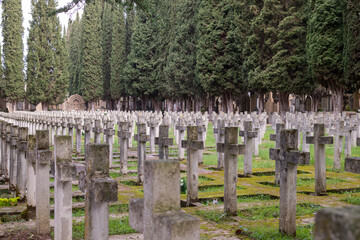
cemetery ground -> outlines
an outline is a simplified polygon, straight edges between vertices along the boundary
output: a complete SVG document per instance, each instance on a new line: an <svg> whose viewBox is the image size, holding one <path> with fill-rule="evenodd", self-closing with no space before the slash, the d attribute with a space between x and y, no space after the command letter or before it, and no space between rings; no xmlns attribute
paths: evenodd
<svg viewBox="0 0 360 240"><path fill-rule="evenodd" d="M180 161L181 175L181 187L182 211L201 218L201 239L313 239L314 217L317 210L328 207L340 207L360 205L360 175L351 173L332 170L334 145L326 145L326 165L327 191L325 195L315 196L314 147L310 144L311 160L309 166L298 166L297 185L297 210L296 214L297 236L293 238L281 235L278 230L279 220L279 187L275 183L275 161L269 159L269 148L275 147L275 142L270 141L269 137L274 131L268 126L265 136L259 148L259 156L253 156L253 174L249 177L243 177L243 156L238 156L238 174L237 189L238 209L237 216L226 216L223 212L224 184L224 171L217 171L217 154L212 126L210 122L207 132L204 154L204 164L199 166L199 201L186 208L186 157ZM114 155L114 164L111 168L110 176L118 181L118 202L110 204L109 211L110 215L109 228L110 239L141 239L141 235L129 227L129 200L133 198L143 198L143 187L136 184L137 165L136 160L136 140L130 149L128 162L129 173L125 175L120 173L119 162L119 151L118 138L115 136ZM0 181L0 239L53 239L53 228L50 236L36 236L35 221L26 221L26 202L17 202L15 198L11 203L6 204L4 198L11 198L14 194L7 190L9 186ZM73 185L73 239L84 239L84 195L77 186L78 182L74 180ZM51 178L50 194L51 214L51 224L53 227L54 192L53 183L55 179ZM170 146L170 159L178 159L177 146ZM77 156L74 153L73 158L75 162L84 164L84 154ZM360 156L360 147L353 147L352 156ZM147 152L146 160L157 159L158 155ZM344 169L344 159L342 155L342 169ZM173 138L172 129L169 136ZM4 205L14 205L4 207Z"/></svg>

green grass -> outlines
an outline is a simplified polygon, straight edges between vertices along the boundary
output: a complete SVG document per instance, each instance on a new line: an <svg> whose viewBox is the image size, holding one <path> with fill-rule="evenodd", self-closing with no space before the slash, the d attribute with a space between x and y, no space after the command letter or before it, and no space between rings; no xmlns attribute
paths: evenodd
<svg viewBox="0 0 360 240"><path fill-rule="evenodd" d="M17 215L5 215L0 217L0 223L4 223L17 222L23 222L25 221L20 214L15 214Z"/></svg>
<svg viewBox="0 0 360 240"><path fill-rule="evenodd" d="M265 219L278 218L279 216L279 207L278 205L274 205L272 206L265 206L267 207L258 206L251 208L238 210L238 216L239 216L248 220L254 220ZM320 205L318 205L311 203L301 203L296 205L296 215L299 216L311 214L315 213L317 211L322 208Z"/></svg>
<svg viewBox="0 0 360 240"><path fill-rule="evenodd" d="M258 195L245 195L241 196L241 195L237 197L237 202L240 203L250 202L263 201L268 201L276 199L270 195L264 194L260 194ZM207 205L223 205L224 203L222 200L212 199L213 200L205 200L201 201L202 204Z"/></svg>
<svg viewBox="0 0 360 240"><path fill-rule="evenodd" d="M300 240L312 240L313 238L314 224L308 224L306 225L301 225L296 227L296 237L292 237L284 235L280 233L278 227L268 227L270 226L262 227L255 227L249 228L240 226L238 230L236 232L240 235L246 236L252 238L250 239L263 240L289 240L293 239Z"/></svg>
<svg viewBox="0 0 360 240"><path fill-rule="evenodd" d="M202 217L207 220L210 220L214 222L219 223L229 221L234 221L226 215L222 210L211 210L209 211L196 211L195 214Z"/></svg>
<svg viewBox="0 0 360 240"><path fill-rule="evenodd" d="M125 217L114 219L110 219L109 222L109 235L116 235L125 234L136 233L136 231L129 226L129 220L128 216L123 216ZM84 237L85 225L83 221L81 222L77 222L73 221L73 239L83 239Z"/></svg>
<svg viewBox="0 0 360 240"><path fill-rule="evenodd" d="M216 185L214 186L199 186L198 190L200 191L198 192L215 192L224 191L224 187L223 185L219 186L220 185ZM237 190L245 189L244 188L240 187L237 187Z"/></svg>
<svg viewBox="0 0 360 240"><path fill-rule="evenodd" d="M110 215L112 213L116 214L117 213L125 213L129 211L129 205L127 204L116 204L118 205L113 205L109 206L109 211Z"/></svg>
<svg viewBox="0 0 360 240"><path fill-rule="evenodd" d="M341 200L341 201L351 204L356 205L360 205L360 198L359 196L349 195L348 196L342 199Z"/></svg>

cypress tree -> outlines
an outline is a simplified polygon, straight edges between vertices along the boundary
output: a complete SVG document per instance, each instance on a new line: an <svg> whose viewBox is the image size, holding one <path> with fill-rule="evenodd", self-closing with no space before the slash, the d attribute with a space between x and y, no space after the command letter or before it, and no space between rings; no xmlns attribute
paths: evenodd
<svg viewBox="0 0 360 240"><path fill-rule="evenodd" d="M69 34L68 50L69 54L69 94L71 95L80 93L79 78L78 80L79 73L81 45L81 22L78 12L76 15L76 19L71 24L71 28L70 26L68 30Z"/></svg>
<svg viewBox="0 0 360 240"><path fill-rule="evenodd" d="M98 100L102 97L103 93L102 55L101 36L101 2L97 0L95 1L89 2L86 4L82 21L83 23L82 27L81 44L81 56L79 74L80 92L82 96L86 102L91 103L91 109L94 109L94 101Z"/></svg>
<svg viewBox="0 0 360 240"><path fill-rule="evenodd" d="M5 79L4 90L6 96L8 100L15 103L24 99L25 94L24 85L25 85L24 78L23 70L24 66L23 57L23 43L22 39L23 35L23 29L22 22L23 18L21 6L21 0L8 0L2 2L2 27L4 63L4 75Z"/></svg>
<svg viewBox="0 0 360 240"><path fill-rule="evenodd" d="M116 24L115 22L113 23L113 7L114 3L105 2L102 15L102 39L103 61L102 67L103 75L103 89L104 91L103 96L103 100L105 100L107 104L107 108L110 109L112 108L111 99L111 83L110 85L111 77L111 64L112 42L112 38L113 24Z"/></svg>
<svg viewBox="0 0 360 240"><path fill-rule="evenodd" d="M199 34L197 47L197 70L199 78L204 89L211 97L222 96L226 106L227 112L233 112L233 98L245 89L240 78L242 62L242 42L239 33L241 10L239 2L234 0L229 1L209 0L204 0L200 2L199 11L199 16L197 29Z"/></svg>
<svg viewBox="0 0 360 240"><path fill-rule="evenodd" d="M307 35L307 56L309 67L309 72L310 76L314 81L331 90L334 104L334 109L335 113L341 112L343 108L343 93L347 86L344 80L344 75L342 62L344 45L343 40L343 25L344 1L338 0L310 0L308 12L310 14L308 22Z"/></svg>
<svg viewBox="0 0 360 240"><path fill-rule="evenodd" d="M134 8L130 10L129 10L126 15L126 20L125 27L126 35L125 46L126 60L131 50L131 41L134 28L135 15L136 13Z"/></svg>
<svg viewBox="0 0 360 240"><path fill-rule="evenodd" d="M360 2L356 0L347 0L346 3L346 8L344 18L344 44L345 42L344 51L344 56L343 60L344 66L344 79L348 86L348 91L353 92L360 88L360 30L359 28L360 24L360 20L359 16L360 12Z"/></svg>
<svg viewBox="0 0 360 240"><path fill-rule="evenodd" d="M125 21L124 14L120 5L115 5L114 8L113 19L112 42L111 65L111 82L110 86L111 94L111 98L115 100L119 101L121 97L126 95L126 86L123 74L123 70L126 62L126 50L125 46L126 42Z"/></svg>
<svg viewBox="0 0 360 240"><path fill-rule="evenodd" d="M52 0L48 1L44 0L32 0L32 16L33 18L30 24L30 28L28 42L27 69L27 98L29 102L35 105L42 102L43 110L47 110L49 105L56 105L62 103L65 98L67 92L63 90L67 88L68 84L67 53L64 40L61 35L61 28L59 20L55 15L50 15L48 14L56 8L56 3Z"/></svg>

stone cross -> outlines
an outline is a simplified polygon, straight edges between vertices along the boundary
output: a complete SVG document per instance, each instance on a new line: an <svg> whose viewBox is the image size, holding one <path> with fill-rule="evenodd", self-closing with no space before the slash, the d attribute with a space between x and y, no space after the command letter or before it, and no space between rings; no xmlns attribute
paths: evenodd
<svg viewBox="0 0 360 240"><path fill-rule="evenodd" d="M149 137L150 136L146 135L146 125L143 123L137 123L137 134L134 138L135 141L137 141L137 161L138 165L137 174L137 182L138 184L142 184L144 179L143 178L144 168L143 170L144 164L145 159L146 161L146 142L149 141Z"/></svg>
<svg viewBox="0 0 360 240"><path fill-rule="evenodd" d="M310 152L310 145L306 143L306 137L309 136L310 132L312 132L310 127L308 125L308 120L305 118L302 123L301 129L303 134L302 137L303 141L302 139L302 151L309 152Z"/></svg>
<svg viewBox="0 0 360 240"><path fill-rule="evenodd" d="M131 136L130 132L129 131L129 126L128 122L119 122L118 125L118 134L120 149L120 172L124 174L127 174L128 170L128 164L127 166L128 158L128 144L129 140L128 140Z"/></svg>
<svg viewBox="0 0 360 240"><path fill-rule="evenodd" d="M3 128L5 124L5 122L4 121L0 121L0 158L1 156L0 162L1 160L0 169L1 170L0 173L1 175L5 175L5 168L6 162L4 157L3 148L5 137L4 138Z"/></svg>
<svg viewBox="0 0 360 240"><path fill-rule="evenodd" d="M55 240L72 240L72 181L76 176L76 168L72 161L72 155L71 136L62 136L58 135L60 136L55 136L54 148L55 156L55 200L55 217L54 234Z"/></svg>
<svg viewBox="0 0 360 240"><path fill-rule="evenodd" d="M18 154L17 159L17 179L18 193L18 197L20 197L20 199L25 199L26 195L27 169L26 150L27 152L28 143L27 138L28 140L28 128L24 127L20 127L19 130Z"/></svg>
<svg viewBox="0 0 360 240"><path fill-rule="evenodd" d="M185 154L184 150L181 145L181 143L185 138L185 131L187 128L183 119L179 119L179 121L177 125L176 124L176 129L178 132L177 136L178 138L178 151L179 159L183 159L185 158Z"/></svg>
<svg viewBox="0 0 360 240"><path fill-rule="evenodd" d="M155 144L159 145L159 159L169 159L169 146L172 146L173 144L173 138L169 138L169 125L160 125L159 128L159 137L156 137L155 140Z"/></svg>
<svg viewBox="0 0 360 240"><path fill-rule="evenodd" d="M85 239L89 240L108 239L109 223L109 202L116 202L118 198L117 197L118 186L117 181L109 177L109 144L87 144L85 153L86 167L86 183L85 206Z"/></svg>
<svg viewBox="0 0 360 240"><path fill-rule="evenodd" d="M49 177L49 165L52 158L52 151L49 150L49 132L45 130L37 130L36 133L36 196L36 226L37 234L45 235L50 233L50 201L49 184L50 186Z"/></svg>
<svg viewBox="0 0 360 240"><path fill-rule="evenodd" d="M66 131L68 126L66 117L62 117L61 121L62 133L60 134L65 135L66 135Z"/></svg>
<svg viewBox="0 0 360 240"><path fill-rule="evenodd" d="M73 117L70 117L68 123L67 122L68 131L68 135L71 136L71 145L73 149L74 143L73 139L74 135L74 121Z"/></svg>
<svg viewBox="0 0 360 240"><path fill-rule="evenodd" d="M151 161L145 161L144 199L131 199L129 203L129 222L131 227L143 234L144 240L167 239L165 240L195 239L200 239L200 220L196 217L183 213L180 208L180 167L179 161L165 160L155 160Z"/></svg>
<svg viewBox="0 0 360 240"><path fill-rule="evenodd" d="M13 125L11 129L10 149L10 163L9 182L9 189L15 191L17 188L17 167L18 147L18 139L19 131L18 126Z"/></svg>
<svg viewBox="0 0 360 240"><path fill-rule="evenodd" d="M244 137L244 141L246 148L245 147L244 160L244 176L248 176L252 174L252 163L253 145L253 138L255 138L259 135L258 134L256 131L252 131L252 122L251 120L248 120L244 121L244 131L240 131L239 134L239 136Z"/></svg>
<svg viewBox="0 0 360 240"><path fill-rule="evenodd" d="M183 148L187 148L187 205L191 205L189 204L198 201L198 162L199 162L198 158L199 156L198 151L204 148L204 141L197 140L198 138L198 126L187 126L187 140L182 140L181 144Z"/></svg>
<svg viewBox="0 0 360 240"><path fill-rule="evenodd" d="M355 130L356 129L352 126L348 125L344 127L345 133L345 140L344 153L345 157L351 157L352 139L352 135Z"/></svg>
<svg viewBox="0 0 360 240"><path fill-rule="evenodd" d="M76 153L79 155L81 152L81 145L82 131L83 127L81 123L81 118L77 118L75 119L76 123Z"/></svg>
<svg viewBox="0 0 360 240"><path fill-rule="evenodd" d="M205 121L201 118L196 120L196 124L198 127L198 140L203 141L205 142L206 132L206 126ZM199 156L198 161L199 159L199 164L202 164L203 162L203 150L199 150L198 152Z"/></svg>
<svg viewBox="0 0 360 240"><path fill-rule="evenodd" d="M213 129L214 133L215 135L216 133L216 144L225 142L225 124L224 120L220 119L218 119L217 122L217 127ZM217 151L217 157L218 155L217 161L218 159L217 166L218 170L223 170L224 168L224 153L222 152Z"/></svg>
<svg viewBox="0 0 360 240"><path fill-rule="evenodd" d="M296 199L297 193L296 189L297 185L297 166L299 163L309 161L305 159L308 159L310 157L309 153L298 151L296 149L298 146L298 131L293 129L291 130L282 130L280 133L280 148L271 148L269 152L270 158L280 162L280 192L279 215L279 230L280 232L290 236L296 236Z"/></svg>
<svg viewBox="0 0 360 240"><path fill-rule="evenodd" d="M218 151L224 152L224 167L225 165L224 174L224 212L229 215L237 215L237 196L236 192L237 188L238 170L238 155L244 154L245 149L245 145L238 145L238 127L225 127L225 143L218 143L217 146Z"/></svg>
<svg viewBox="0 0 360 240"><path fill-rule="evenodd" d="M36 205L36 137L33 135L29 135L28 140L27 161L27 171L26 178L27 176L26 186L27 192L26 190L27 196L27 210L28 216L26 216L30 219L35 219L36 213L35 209Z"/></svg>
<svg viewBox="0 0 360 240"><path fill-rule="evenodd" d="M280 149L280 133L284 128L285 130L285 124L281 123L276 123L276 134L270 134L270 140L272 141L276 141L275 149L276 148ZM275 161L275 184L278 185L280 184L280 161Z"/></svg>
<svg viewBox="0 0 360 240"><path fill-rule="evenodd" d="M95 126L93 127L94 137L94 142L97 143L101 143L101 133L103 133L103 130L100 125L101 123L100 119L96 119L95 122Z"/></svg>
<svg viewBox="0 0 360 240"><path fill-rule="evenodd" d="M115 132L114 125L113 121L109 120L106 123L106 143L110 144L109 145L109 164L112 165L113 161L113 150L114 138Z"/></svg>
<svg viewBox="0 0 360 240"><path fill-rule="evenodd" d="M315 170L315 193L318 195L322 194L326 192L326 170L325 149L325 145L328 144L333 144L333 138L329 136L325 136L325 129L324 124L314 124L314 136L308 136L305 141L309 144L314 144L314 148Z"/></svg>
<svg viewBox="0 0 360 240"><path fill-rule="evenodd" d="M344 130L344 120L340 120L337 125L336 128L334 135L335 139L334 150L334 157L333 168L336 170L341 170L341 154L343 147L343 138L345 137Z"/></svg>
<svg viewBox="0 0 360 240"><path fill-rule="evenodd" d="M148 126L150 129L150 140L149 138L150 146L150 153L154 153L155 151L155 142L156 132L156 128L158 125L158 124L154 118L152 117L151 116L149 123L148 121Z"/></svg>
<svg viewBox="0 0 360 240"><path fill-rule="evenodd" d="M86 145L90 143L91 135L91 129L92 125L91 124L91 120L89 118L85 118L84 120L84 124L83 128L85 132L84 141L84 149L86 152Z"/></svg>

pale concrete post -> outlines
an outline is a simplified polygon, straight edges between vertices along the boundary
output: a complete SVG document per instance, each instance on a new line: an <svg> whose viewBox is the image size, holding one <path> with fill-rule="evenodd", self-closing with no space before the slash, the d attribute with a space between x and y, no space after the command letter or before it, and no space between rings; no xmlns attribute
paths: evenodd
<svg viewBox="0 0 360 240"><path fill-rule="evenodd" d="M183 148L187 148L187 206L194 202L197 202L198 198L198 164L199 160L198 159L199 155L198 151L204 148L204 141L197 140L198 138L198 126L187 126L187 141L183 140L181 144Z"/></svg>
<svg viewBox="0 0 360 240"><path fill-rule="evenodd" d="M17 183L18 189L17 196L21 199L25 199L26 195L26 187L27 177L26 179L27 173L27 166L26 153L28 145L27 141L28 137L28 128L24 127L20 127L19 130L19 143L18 147L17 168Z"/></svg>
<svg viewBox="0 0 360 240"><path fill-rule="evenodd" d="M214 130L214 134L216 134L216 144L225 142L225 124L224 120L220 119L218 119L217 122L217 127L212 130ZM224 168L224 153L222 152L217 151L217 161L218 159L217 166L218 170L223 170Z"/></svg>
<svg viewBox="0 0 360 240"><path fill-rule="evenodd" d="M89 118L85 118L84 120L84 124L83 128L85 132L84 141L84 149L86 155L86 145L90 143L91 139L91 129L92 125L91 124L91 120Z"/></svg>
<svg viewBox="0 0 360 240"><path fill-rule="evenodd" d="M155 151L155 144L156 132L156 128L158 125L158 124L155 120L154 118L150 118L150 122L148 122L148 126L150 129L149 135L150 137L149 141L150 143L150 153L154 153Z"/></svg>
<svg viewBox="0 0 360 240"><path fill-rule="evenodd" d="M3 140L2 136L3 136L2 130L4 123L5 122L0 120L0 175L4 175L4 173L3 173L5 168L5 164L4 166L5 161L3 157Z"/></svg>
<svg viewBox="0 0 360 240"><path fill-rule="evenodd" d="M68 130L68 134L71 138L71 145L73 149L74 145L74 121L73 119L72 116L67 124Z"/></svg>
<svg viewBox="0 0 360 240"><path fill-rule="evenodd" d="M341 154L343 147L344 129L344 120L341 120L337 123L336 128L335 135L334 154L334 159L333 168L336 170L341 170Z"/></svg>
<svg viewBox="0 0 360 240"><path fill-rule="evenodd" d="M119 122L118 127L118 132L120 151L120 172L123 174L127 174L128 172L128 146L129 140L128 140L131 136L130 132L129 131L129 126L128 122Z"/></svg>
<svg viewBox="0 0 360 240"><path fill-rule="evenodd" d="M11 129L10 149L10 163L9 182L9 189L13 191L15 191L17 188L17 164L18 150L17 145L18 147L18 139L19 131L18 126L12 126Z"/></svg>
<svg viewBox="0 0 360 240"><path fill-rule="evenodd" d="M137 162L138 166L137 173L137 182L138 184L142 184L144 180L144 175L143 177L144 169L144 162L146 159L146 143L149 139L149 137L146 133L146 125L143 123L137 123L137 134L134 138L135 141L137 141Z"/></svg>
<svg viewBox="0 0 360 240"><path fill-rule="evenodd" d="M159 159L169 159L169 146L172 146L173 144L173 138L169 138L169 125L160 125L159 128L159 137L156 137L155 140L155 144L159 145Z"/></svg>
<svg viewBox="0 0 360 240"><path fill-rule="evenodd" d="M76 168L72 161L72 155L71 136L55 136L55 140L54 144L55 150L55 165L56 169L55 182L55 219L54 234L55 240L72 240L72 181L76 174Z"/></svg>
<svg viewBox="0 0 360 240"><path fill-rule="evenodd" d="M5 167L6 174L6 178L10 178L10 164L11 140L11 132L12 124L8 123L6 125L6 147L5 145L6 151L6 169Z"/></svg>
<svg viewBox="0 0 360 240"><path fill-rule="evenodd" d="M131 147L133 146L132 139L134 135L134 131L135 127L134 121L131 119L129 119L129 128L131 137L127 140L129 140L128 146Z"/></svg>
<svg viewBox="0 0 360 240"><path fill-rule="evenodd" d="M49 181L49 165L52 158L52 151L49 150L49 132L45 130L36 130L36 152L37 156L36 163L36 226L37 234L50 234L50 204Z"/></svg>
<svg viewBox="0 0 360 240"><path fill-rule="evenodd" d="M308 136L305 141L309 144L314 144L314 149L315 171L315 193L318 195L322 194L326 192L326 171L325 148L325 144L333 144L333 138L329 136L325 136L325 129L324 124L314 124L314 136Z"/></svg>
<svg viewBox="0 0 360 240"><path fill-rule="evenodd" d="M344 154L345 158L347 157L351 157L352 139L352 133L354 132L355 128L352 126L348 125L344 127L345 131L345 139Z"/></svg>
<svg viewBox="0 0 360 240"><path fill-rule="evenodd" d="M184 159L185 157L185 152L181 145L182 141L185 139L185 134L186 126L184 122L185 121L180 120L179 121L178 125L176 125L176 129L178 133L177 135L178 147L178 151L179 159Z"/></svg>
<svg viewBox="0 0 360 240"><path fill-rule="evenodd" d="M224 174L224 213L231 215L237 215L237 196L236 192L237 188L238 170L238 155L243 154L245 150L245 145L238 145L238 127L225 127L225 142L217 144L218 151L224 152L224 161L225 165Z"/></svg>
<svg viewBox="0 0 360 240"><path fill-rule="evenodd" d="M110 120L106 122L106 143L110 144L109 145L109 164L112 165L113 161L113 152L114 136L115 134L114 123Z"/></svg>
<svg viewBox="0 0 360 240"><path fill-rule="evenodd" d="M83 128L81 124L81 119L79 118L74 119L76 120L76 151L77 155L81 154L81 144L82 130Z"/></svg>
<svg viewBox="0 0 360 240"><path fill-rule="evenodd" d="M280 232L290 236L296 236L296 223L295 221L296 217L297 175L297 166L299 163L309 161L305 159L308 159L310 157L309 153L297 151L298 143L298 130L282 130L280 133L280 148L271 148L269 152L270 158L280 162L280 191L279 214L279 230Z"/></svg>
<svg viewBox="0 0 360 240"><path fill-rule="evenodd" d="M93 127L94 137L94 142L97 143L101 143L101 133L103 133L103 130L100 125L101 123L99 119L96 119L95 122L95 126Z"/></svg>
<svg viewBox="0 0 360 240"><path fill-rule="evenodd" d="M204 132L206 135L206 129L205 122L201 118L196 120L196 124L198 127L198 140L206 142L205 141ZM203 163L203 149L202 149L198 151L199 157L198 156L199 163L198 163L199 165Z"/></svg>
<svg viewBox="0 0 360 240"><path fill-rule="evenodd" d="M244 131L239 131L239 136L244 137L244 141L246 148L245 147L244 160L244 176L248 176L252 174L252 164L253 144L253 138L255 138L258 136L257 132L253 131L252 130L252 122L251 120L247 120L245 121L244 122Z"/></svg>
<svg viewBox="0 0 360 240"><path fill-rule="evenodd" d="M27 180L26 185L27 192L26 190L27 196L27 206L28 218L33 219L35 219L36 215L36 210L35 212L36 204L36 137L33 135L29 135L28 140L27 161L27 172L26 176Z"/></svg>
<svg viewBox="0 0 360 240"><path fill-rule="evenodd" d="M349 157L345 158L345 171L348 172L356 173L360 173L360 158L358 157ZM356 146L360 146L360 138L357 138Z"/></svg>
<svg viewBox="0 0 360 240"><path fill-rule="evenodd" d="M306 137L309 136L309 135L311 131L310 127L308 126L307 121L305 118L303 121L302 129L301 127L303 135L302 138L302 151L309 152L310 152L310 145L306 143Z"/></svg>
<svg viewBox="0 0 360 240"><path fill-rule="evenodd" d="M276 126L276 134L270 134L270 140L272 141L276 141L276 145L275 146L276 148L280 148L280 133L284 128L285 130L285 124L281 123L277 123ZM275 161L275 181L276 185L279 185L280 183L280 161Z"/></svg>
<svg viewBox="0 0 360 240"><path fill-rule="evenodd" d="M62 133L60 134L65 135L66 135L67 125L68 127L66 117L62 117L61 124L62 129Z"/></svg>
<svg viewBox="0 0 360 240"><path fill-rule="evenodd" d="M118 186L117 181L109 177L109 144L88 144L86 147L85 161L86 159L86 184L85 207L85 240L91 240L108 239L109 223L109 202L117 202L117 196Z"/></svg>

